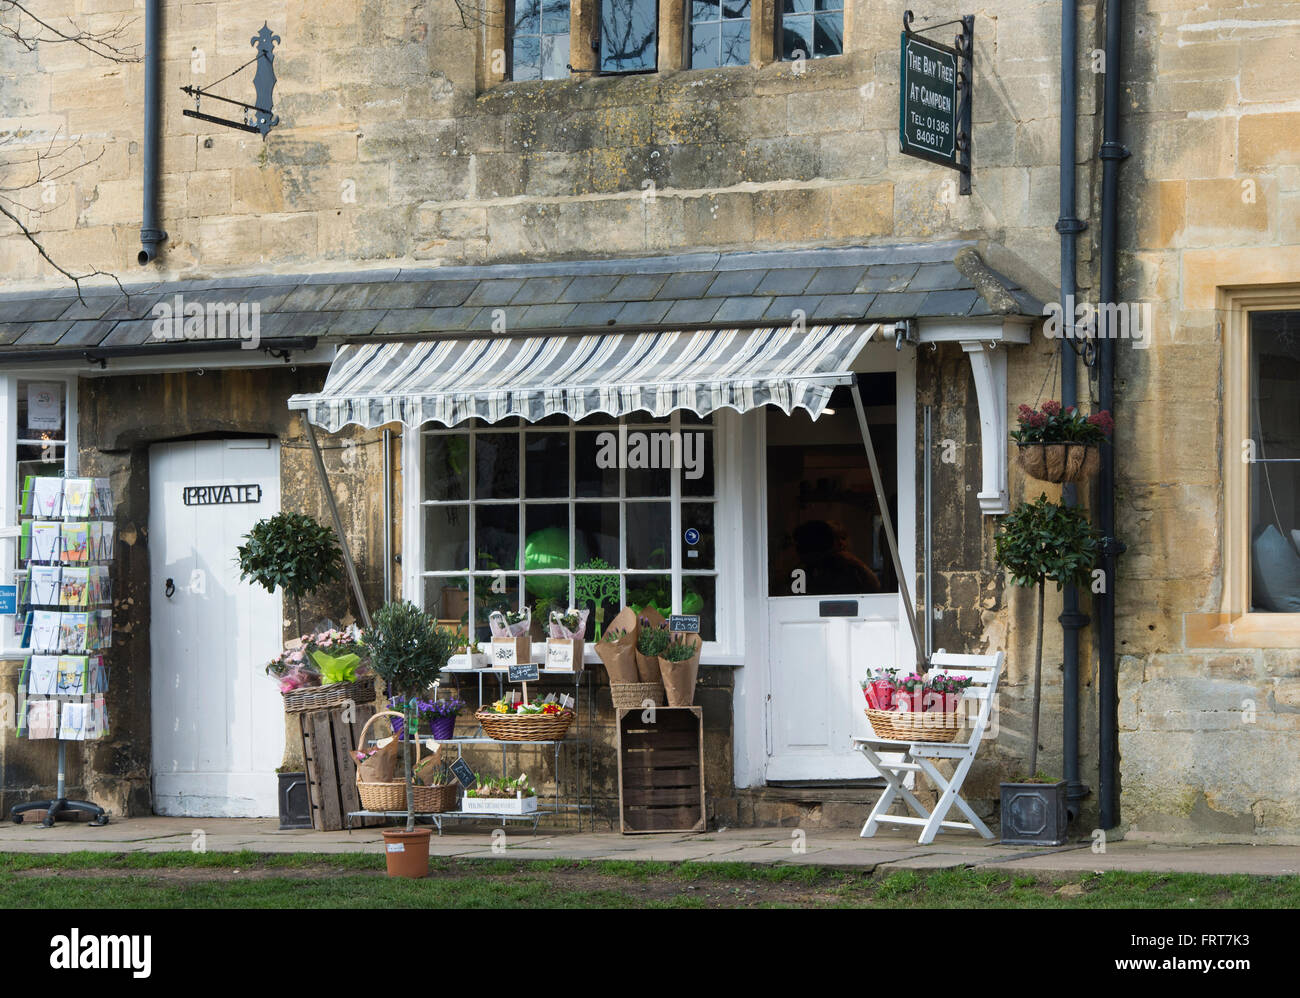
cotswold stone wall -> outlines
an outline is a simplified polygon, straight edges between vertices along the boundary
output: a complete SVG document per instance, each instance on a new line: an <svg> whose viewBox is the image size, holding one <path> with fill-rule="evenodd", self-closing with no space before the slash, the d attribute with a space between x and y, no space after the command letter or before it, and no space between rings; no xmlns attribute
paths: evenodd
<svg viewBox="0 0 1300 998"><path fill-rule="evenodd" d="M48 190L56 203L39 224L50 252L130 277L187 277L239 272L329 270L395 263L465 263L722 248L875 242L980 235L1009 246L1030 270L1051 277L1054 250L1058 13L1049 5L1015 1L976 17L975 192L957 198L953 173L898 154L898 35L905 3L849 0L846 55L829 59L632 76L489 85L494 29L502 17L496 0L466 27L454 0L338 0L183 2L164 3L161 223L169 234L158 264L143 272L135 265L141 209L142 65L109 63L73 45L42 46L34 53L6 52L0 73L0 131L19 132L11 148L28 150L78 137L73 160L94 160ZM276 50L275 109L282 121L266 139L181 115L192 103L179 87L211 84L252 57L249 39L265 20L283 40ZM52 18L66 11L100 30L128 19L127 40L143 37L139 0L56 1L42 8ZM56 280L20 238L0 229L0 272L23 284ZM249 100L250 68L216 89ZM1085 108L1093 89L1092 74L1083 74Z"/></svg>
<svg viewBox="0 0 1300 998"><path fill-rule="evenodd" d="M1300 838L1300 772L1293 760L1300 724L1300 634L1277 634L1251 643L1204 622L1225 607L1227 537L1243 525L1225 520L1225 470L1242 442L1225 436L1225 354L1239 345L1239 332L1223 298L1224 288L1300 284L1300 119L1294 82L1300 59L1300 16L1294 3L1201 5L1181 0L1150 0L1137 6L1125 25L1124 141L1134 153L1121 169L1121 296L1153 305L1154 331L1148 350L1119 346L1119 530L1130 551L1119 560L1118 619L1122 817L1130 832L1187 838L1270 840Z"/></svg>

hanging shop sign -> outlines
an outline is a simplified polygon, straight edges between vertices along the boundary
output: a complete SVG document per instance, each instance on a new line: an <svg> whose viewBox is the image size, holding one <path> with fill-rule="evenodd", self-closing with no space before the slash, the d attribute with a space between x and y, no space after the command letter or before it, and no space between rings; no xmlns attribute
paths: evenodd
<svg viewBox="0 0 1300 998"><path fill-rule="evenodd" d="M913 13L909 10L904 12L904 24L900 39L900 115L899 134L901 151L905 154L952 168L960 173L959 194L970 195L971 151L971 88L973 69L973 14L925 30L931 30L953 24L962 25L952 47L931 40L912 30Z"/></svg>
<svg viewBox="0 0 1300 998"><path fill-rule="evenodd" d="M234 504L251 504L260 503L262 495L261 485L256 484L247 484L243 485L220 485L188 486L183 489L183 503L187 506Z"/></svg>

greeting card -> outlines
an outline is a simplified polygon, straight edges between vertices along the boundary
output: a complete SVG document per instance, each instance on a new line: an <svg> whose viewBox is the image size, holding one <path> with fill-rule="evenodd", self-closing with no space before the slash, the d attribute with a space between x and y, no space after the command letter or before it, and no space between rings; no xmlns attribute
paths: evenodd
<svg viewBox="0 0 1300 998"><path fill-rule="evenodd" d="M64 482L62 512L63 517L85 518L91 516L94 496L94 483L92 479L84 478L66 478Z"/></svg>
<svg viewBox="0 0 1300 998"><path fill-rule="evenodd" d="M29 660L27 688L29 695L42 696L52 696L57 693L59 660L58 656L48 655L32 655Z"/></svg>
<svg viewBox="0 0 1300 998"><path fill-rule="evenodd" d="M90 569L86 567L67 567L62 569L59 592L59 605L63 607L85 607L89 605L90 599Z"/></svg>
<svg viewBox="0 0 1300 998"><path fill-rule="evenodd" d="M61 696L80 696L86 692L87 682L87 655L60 655L57 660L57 694Z"/></svg>
<svg viewBox="0 0 1300 998"><path fill-rule="evenodd" d="M83 612L59 614L59 628L58 649L67 652L80 653L87 651L88 621L88 615Z"/></svg>
<svg viewBox="0 0 1300 998"><path fill-rule="evenodd" d="M62 523L37 520L24 525L24 533L30 533L30 542L28 557L31 562L50 563L58 560Z"/></svg>
<svg viewBox="0 0 1300 998"><path fill-rule="evenodd" d="M54 566L30 565L27 571L24 596L26 604L31 607L52 607L59 605L61 578L61 567Z"/></svg>
<svg viewBox="0 0 1300 998"><path fill-rule="evenodd" d="M86 562L89 558L88 541L88 525L84 522L65 522L61 525L62 560L65 564Z"/></svg>
<svg viewBox="0 0 1300 998"><path fill-rule="evenodd" d="M30 739L51 739L57 737L59 726L59 703L55 700L29 700L26 713L26 737Z"/></svg>
<svg viewBox="0 0 1300 998"><path fill-rule="evenodd" d="M86 704L79 702L65 702L61 705L58 735L60 740L84 740L86 727Z"/></svg>
<svg viewBox="0 0 1300 998"><path fill-rule="evenodd" d="M25 628L23 644L31 649L33 653L41 653L56 652L60 650L60 615L58 611L50 610L35 610L28 613L27 627Z"/></svg>
<svg viewBox="0 0 1300 998"><path fill-rule="evenodd" d="M33 476L27 480L31 483L30 508L23 510L36 517L51 518L61 515L64 479L54 476Z"/></svg>

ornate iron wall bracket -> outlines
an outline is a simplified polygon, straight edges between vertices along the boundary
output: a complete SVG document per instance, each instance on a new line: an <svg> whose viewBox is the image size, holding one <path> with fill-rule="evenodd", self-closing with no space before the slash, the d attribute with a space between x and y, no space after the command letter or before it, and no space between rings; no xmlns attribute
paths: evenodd
<svg viewBox="0 0 1300 998"><path fill-rule="evenodd" d="M956 72L955 90L956 104L954 146L950 155L947 150L927 149L924 144L908 141L906 136L907 94L902 95L900 133L903 153L951 167L960 173L959 194L971 194L973 58L974 15L964 15L960 19L947 21L917 30L913 29L914 13L907 9L903 16L903 39L905 52L909 39L919 39L941 60L949 56L955 64ZM931 32L950 25L961 25L951 47L924 38L923 32ZM906 79L906 64L902 77Z"/></svg>
<svg viewBox="0 0 1300 998"><path fill-rule="evenodd" d="M273 111L273 91L277 81L273 66L275 45L281 42L280 36L272 33L267 22L249 42L256 50L256 57L210 86L215 86L256 62L257 66L254 76L255 103L251 104L212 93L209 89L191 86L181 87L182 91L194 99L195 108L182 110L184 115L224 126L259 134L264 139L271 128L279 124L280 119ZM201 111L200 104L202 97L243 108L245 112L243 122L224 118Z"/></svg>

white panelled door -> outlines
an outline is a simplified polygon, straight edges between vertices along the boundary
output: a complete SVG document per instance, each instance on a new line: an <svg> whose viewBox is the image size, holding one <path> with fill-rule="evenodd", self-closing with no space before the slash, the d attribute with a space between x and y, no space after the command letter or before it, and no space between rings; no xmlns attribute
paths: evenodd
<svg viewBox="0 0 1300 998"><path fill-rule="evenodd" d="M852 596L794 596L769 599L770 739L766 776L769 781L850 780L874 778L879 774L852 744L851 738L870 736L859 684L872 669L896 664L899 634L897 594Z"/></svg>
<svg viewBox="0 0 1300 998"><path fill-rule="evenodd" d="M263 669L281 648L281 596L240 580L235 550L255 522L280 511L279 443L269 439L190 441L155 445L150 452L151 690L154 808L158 814L194 816L273 816L278 812L276 775L284 747L284 718L280 694Z"/></svg>

